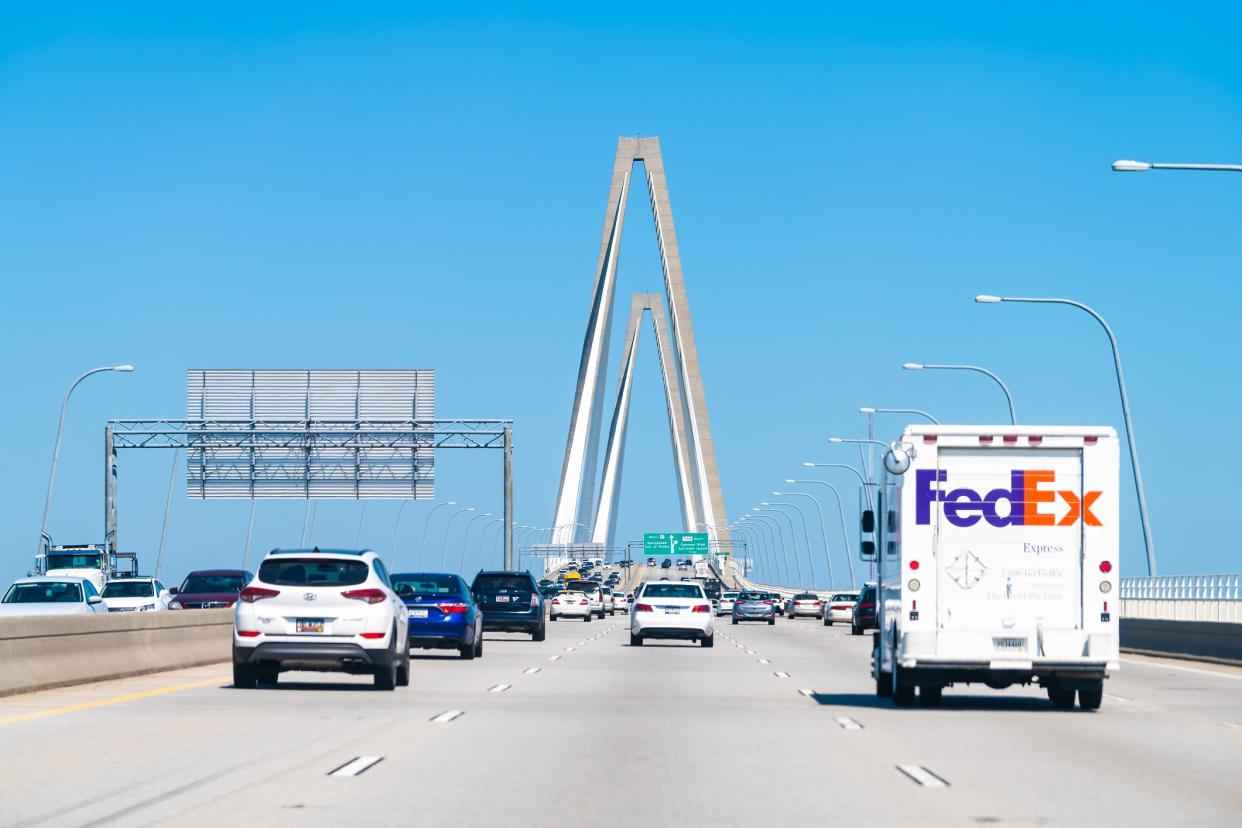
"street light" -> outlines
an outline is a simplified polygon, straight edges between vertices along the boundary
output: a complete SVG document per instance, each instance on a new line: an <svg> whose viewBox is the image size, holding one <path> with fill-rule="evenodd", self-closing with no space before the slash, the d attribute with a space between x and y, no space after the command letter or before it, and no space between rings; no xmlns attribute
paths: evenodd
<svg viewBox="0 0 1242 828"><path fill-rule="evenodd" d="M762 502L760 507L751 511L766 513L775 520L775 515L779 515L784 518L789 530L797 581L797 585L801 588L803 581L800 568L800 561L796 544L796 531L791 517L783 509L775 508L770 502ZM781 521L776 521L779 526Z"/></svg>
<svg viewBox="0 0 1242 828"><path fill-rule="evenodd" d="M391 547L390 558L390 563L394 560L398 543L400 525L402 516L405 508L411 501L407 499L401 502L398 509L395 521L393 538Z"/></svg>
<svg viewBox="0 0 1242 828"><path fill-rule="evenodd" d="M808 575L809 581L806 587L814 589L815 576L808 525L805 514L802 508L792 503L773 502L768 505L774 507L786 507L791 508L797 511L799 515L799 519L803 529L804 539L807 555L809 572ZM781 496L779 492L771 492L775 496Z"/></svg>
<svg viewBox="0 0 1242 828"><path fill-rule="evenodd" d="M788 583L791 579L787 556L785 552L783 533L781 524L772 515L760 512L762 511L755 507L747 517L753 521L762 528L774 554L774 575L778 580L781 576L780 570L784 569L784 580Z"/></svg>
<svg viewBox="0 0 1242 828"><path fill-rule="evenodd" d="M835 588L835 578L832 571L830 550L826 532L822 508L817 498L807 493L801 492L773 492L773 496L797 496L809 498L815 506L819 519L829 579L829 589ZM848 555L848 548L845 553Z"/></svg>
<svg viewBox="0 0 1242 828"><path fill-rule="evenodd" d="M843 502L837 488L832 484L826 481L803 479L787 479L783 482L790 484L816 484L823 485L830 489L834 496L838 505L839 515L843 541L843 547L847 561L850 579L849 583L852 587L855 583L852 565L853 555L850 549L849 536L845 523Z"/></svg>
<svg viewBox="0 0 1242 828"><path fill-rule="evenodd" d="M744 518L729 527L731 532L735 532L741 536L746 544L752 564L754 563L760 550L762 545L759 539L761 536L758 529L751 525L743 522ZM743 570L745 573L745 568L743 565Z"/></svg>
<svg viewBox="0 0 1242 828"><path fill-rule="evenodd" d="M924 364L908 362L902 365L903 369L908 371L925 370L967 370L985 374L997 383L1005 394L1008 404L1011 421L1011 425L1016 425L1016 412L1012 396L1006 384L993 372L979 366L970 365Z"/></svg>
<svg viewBox="0 0 1242 828"><path fill-rule="evenodd" d="M903 414L914 414L926 418L934 424L940 425L938 420L930 414L922 410L910 408L887 408L865 407L865 406L858 409L860 413L867 415L872 415L878 413Z"/></svg>
<svg viewBox="0 0 1242 828"><path fill-rule="evenodd" d="M492 517L492 513L480 513L467 522L465 533L463 540L462 555L462 569L464 570L466 562L466 557L469 551L469 534L472 527L476 521L482 518Z"/></svg>
<svg viewBox="0 0 1242 828"><path fill-rule="evenodd" d="M1150 525L1144 486L1142 477L1118 344L1112 329L1100 314L1086 304L1071 299L1051 297L1005 297L989 295L979 295L975 297L976 303L989 304L1008 302L1069 305L1087 313L1099 323L1108 337L1112 353L1128 444L1134 481L1136 488L1147 557L1148 575L1154 577L1157 573L1155 546Z"/></svg>
<svg viewBox="0 0 1242 828"><path fill-rule="evenodd" d="M465 507L454 512L449 518L446 525L444 544L442 550L442 555L441 572L446 568L448 543L451 535L451 527L454 519L458 516L465 513L476 511L475 507Z"/></svg>
<svg viewBox="0 0 1242 828"><path fill-rule="evenodd" d="M52 459L51 467L40 532L39 549L44 552L51 543L47 531L62 440L65 419L70 396L79 384L88 377L98 373L109 372L116 372L127 373L133 372L134 367L128 363L123 365L99 367L85 372L76 378L69 388L63 399L60 411Z"/></svg>
<svg viewBox="0 0 1242 828"><path fill-rule="evenodd" d="M482 569L485 554L487 547L487 542L486 533L495 525L503 524L505 518L501 517L499 518L494 518L484 524L480 534L479 545L479 553L476 562L475 570L478 571Z"/></svg>
<svg viewBox="0 0 1242 828"><path fill-rule="evenodd" d="M1218 164L1153 163L1130 160L1117 160L1112 165L1113 171L1122 172L1143 172L1155 169L1203 171L1242 172L1242 165Z"/></svg>
<svg viewBox="0 0 1242 828"><path fill-rule="evenodd" d="M424 530L420 546L419 559L419 568L422 569L426 559L426 549L427 537L431 519L435 512L440 508L446 506L453 506L457 505L456 501L446 501L434 505L429 511L425 520L424 526ZM395 562L396 550L395 546L390 556L389 569L392 570Z"/></svg>

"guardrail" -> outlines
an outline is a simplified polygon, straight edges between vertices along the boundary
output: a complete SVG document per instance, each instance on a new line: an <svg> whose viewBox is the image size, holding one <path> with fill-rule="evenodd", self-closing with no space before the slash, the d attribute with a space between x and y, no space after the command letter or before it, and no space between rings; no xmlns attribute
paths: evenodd
<svg viewBox="0 0 1242 828"><path fill-rule="evenodd" d="M1119 585L1120 617L1126 619L1242 623L1242 574L1216 574L1122 578Z"/></svg>

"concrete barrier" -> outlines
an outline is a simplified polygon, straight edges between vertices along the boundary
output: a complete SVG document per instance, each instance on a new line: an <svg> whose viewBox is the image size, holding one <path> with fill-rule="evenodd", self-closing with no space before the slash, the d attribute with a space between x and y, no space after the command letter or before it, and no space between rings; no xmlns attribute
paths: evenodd
<svg viewBox="0 0 1242 828"><path fill-rule="evenodd" d="M131 612L67 617L43 616L0 618L0 696L226 661L231 659L232 609L213 609L143 613Z"/></svg>
<svg viewBox="0 0 1242 828"><path fill-rule="evenodd" d="M1225 663L1242 664L1242 623L1122 618L1120 622L1120 644L1123 651L1155 655L1188 658Z"/></svg>

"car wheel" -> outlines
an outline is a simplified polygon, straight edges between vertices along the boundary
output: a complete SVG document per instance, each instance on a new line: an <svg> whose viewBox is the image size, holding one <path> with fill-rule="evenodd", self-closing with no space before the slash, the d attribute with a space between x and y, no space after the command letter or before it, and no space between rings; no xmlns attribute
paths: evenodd
<svg viewBox="0 0 1242 828"><path fill-rule="evenodd" d="M1076 694L1074 689L1068 689L1062 686L1059 680L1053 678L1046 687L1046 691L1051 702L1057 709L1066 710L1073 708Z"/></svg>
<svg viewBox="0 0 1242 828"><path fill-rule="evenodd" d="M1103 691L1103 685L1102 680L1092 682L1091 686L1085 687L1080 687L1077 692L1080 707L1085 710L1098 710L1102 703Z"/></svg>
<svg viewBox="0 0 1242 828"><path fill-rule="evenodd" d="M398 660L395 646L396 634L394 629L390 646L387 656L383 663L376 667L374 673L374 686L375 690L390 691L395 689L397 680L397 664Z"/></svg>
<svg viewBox="0 0 1242 828"><path fill-rule="evenodd" d="M776 616L774 615L768 619L767 623L770 625L775 625L776 621Z"/></svg>
<svg viewBox="0 0 1242 828"><path fill-rule="evenodd" d="M405 655L402 659L397 671L396 680L397 686L404 687L409 686L410 682L411 668L410 657L407 650Z"/></svg>
<svg viewBox="0 0 1242 828"><path fill-rule="evenodd" d="M710 648L714 647L714 636L707 636L699 640L701 645L701 646L705 648Z"/></svg>
<svg viewBox="0 0 1242 828"><path fill-rule="evenodd" d="M731 623L733 624L731 625L738 625L739 622L737 618L733 618Z"/></svg>
<svg viewBox="0 0 1242 828"><path fill-rule="evenodd" d="M475 658L476 652L476 645L471 644L469 645L462 645L458 647L459 657L464 660L471 660Z"/></svg>
<svg viewBox="0 0 1242 828"><path fill-rule="evenodd" d="M274 667L256 670L256 679L259 684L270 685L277 685L279 678L279 670Z"/></svg>
<svg viewBox="0 0 1242 828"><path fill-rule="evenodd" d="M252 666L245 664L233 663L233 684L236 689L251 689L255 688L257 681L256 672Z"/></svg>
<svg viewBox="0 0 1242 828"><path fill-rule="evenodd" d="M588 623L593 620L593 615L590 611L584 616L583 620Z"/></svg>
<svg viewBox="0 0 1242 828"><path fill-rule="evenodd" d="M851 624L851 635L858 636L862 635L862 631L860 627L855 624Z"/></svg>
<svg viewBox="0 0 1242 828"><path fill-rule="evenodd" d="M631 632L630 637L630 646L642 646L643 641L642 637Z"/></svg>
<svg viewBox="0 0 1242 828"><path fill-rule="evenodd" d="M545 640L546 636L546 631L545 627L541 626L532 634L532 640L536 642L541 642Z"/></svg>
<svg viewBox="0 0 1242 828"><path fill-rule="evenodd" d="M556 622L557 620L557 616L555 615L550 615L548 619L552 622Z"/></svg>

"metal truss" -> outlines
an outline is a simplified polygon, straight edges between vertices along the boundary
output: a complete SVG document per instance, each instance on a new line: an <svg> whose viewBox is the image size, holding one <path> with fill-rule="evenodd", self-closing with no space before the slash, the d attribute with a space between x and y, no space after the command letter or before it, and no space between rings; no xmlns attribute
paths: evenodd
<svg viewBox="0 0 1242 828"><path fill-rule="evenodd" d="M115 448L184 448L188 450L214 448L311 450L316 449L399 448L412 449L461 448L501 448L512 421L504 420L189 420L156 419L109 421Z"/></svg>

